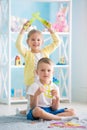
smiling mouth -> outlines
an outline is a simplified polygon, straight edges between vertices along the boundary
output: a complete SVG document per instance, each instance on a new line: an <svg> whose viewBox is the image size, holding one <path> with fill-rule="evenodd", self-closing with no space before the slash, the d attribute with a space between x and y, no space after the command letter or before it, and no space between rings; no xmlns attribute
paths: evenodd
<svg viewBox="0 0 87 130"><path fill-rule="evenodd" d="M33 45L34 47L38 47L40 45Z"/></svg>
<svg viewBox="0 0 87 130"><path fill-rule="evenodd" d="M47 77L49 76L45 76L43 77Z"/></svg>

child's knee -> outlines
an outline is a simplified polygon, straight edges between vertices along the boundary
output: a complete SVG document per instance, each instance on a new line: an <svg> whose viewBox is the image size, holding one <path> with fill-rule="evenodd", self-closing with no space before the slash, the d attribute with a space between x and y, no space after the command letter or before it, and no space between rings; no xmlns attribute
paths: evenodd
<svg viewBox="0 0 87 130"><path fill-rule="evenodd" d="M75 115L76 115L76 114L74 109L70 109L70 112L72 116Z"/></svg>
<svg viewBox="0 0 87 130"><path fill-rule="evenodd" d="M68 111L71 116L76 115L75 110L73 109L66 109L66 111Z"/></svg>
<svg viewBox="0 0 87 130"><path fill-rule="evenodd" d="M36 117L41 117L39 116L43 113L42 112L41 108L37 107L36 106L33 110L33 116Z"/></svg>

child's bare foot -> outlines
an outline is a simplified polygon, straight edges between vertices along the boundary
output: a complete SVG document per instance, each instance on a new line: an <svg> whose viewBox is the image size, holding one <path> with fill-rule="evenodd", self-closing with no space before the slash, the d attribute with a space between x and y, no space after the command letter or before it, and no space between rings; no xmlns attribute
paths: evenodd
<svg viewBox="0 0 87 130"><path fill-rule="evenodd" d="M61 120L64 121L70 121L74 119L79 120L79 117L75 116L67 116L69 117L65 116L67 117L61 117Z"/></svg>
<svg viewBox="0 0 87 130"><path fill-rule="evenodd" d="M16 115L26 115L26 110L21 110L18 108L16 108Z"/></svg>

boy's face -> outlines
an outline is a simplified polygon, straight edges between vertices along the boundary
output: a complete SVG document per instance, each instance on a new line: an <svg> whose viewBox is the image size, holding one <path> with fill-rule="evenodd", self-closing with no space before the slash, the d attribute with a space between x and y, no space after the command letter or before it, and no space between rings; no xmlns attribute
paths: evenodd
<svg viewBox="0 0 87 130"><path fill-rule="evenodd" d="M52 78L53 74L53 65L50 65L46 63L40 63L38 68L37 71L36 71L39 77L40 81L44 84L49 84Z"/></svg>
<svg viewBox="0 0 87 130"><path fill-rule="evenodd" d="M41 44L42 46L43 39L41 34L37 33L33 33L27 41L28 44L31 49L32 52L38 52L36 51L40 50Z"/></svg>

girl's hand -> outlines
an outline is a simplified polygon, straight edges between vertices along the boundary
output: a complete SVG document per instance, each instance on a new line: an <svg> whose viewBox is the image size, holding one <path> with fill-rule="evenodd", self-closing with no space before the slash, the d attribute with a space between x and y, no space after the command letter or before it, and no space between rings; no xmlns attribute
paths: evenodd
<svg viewBox="0 0 87 130"><path fill-rule="evenodd" d="M47 21L46 20L44 25L50 33L53 33L53 31L51 23Z"/></svg>
<svg viewBox="0 0 87 130"><path fill-rule="evenodd" d="M23 28L25 31L31 26L30 21L28 21L24 24Z"/></svg>
<svg viewBox="0 0 87 130"><path fill-rule="evenodd" d="M22 28L20 33L22 34L23 33L28 30L28 29L31 25L29 21L28 21L25 23L24 24Z"/></svg>

